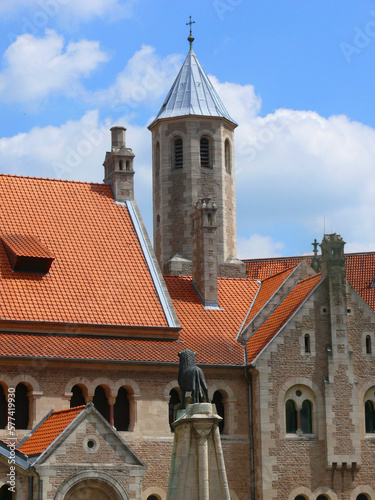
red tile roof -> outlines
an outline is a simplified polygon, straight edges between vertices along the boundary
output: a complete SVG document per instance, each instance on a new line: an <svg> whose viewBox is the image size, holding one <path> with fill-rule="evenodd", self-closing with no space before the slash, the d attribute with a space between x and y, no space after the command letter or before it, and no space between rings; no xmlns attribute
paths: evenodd
<svg viewBox="0 0 375 500"><path fill-rule="evenodd" d="M348 281L375 312L375 287L370 286L375 276L375 252L366 252L364 253L356 253L346 254L346 277ZM257 259L245 260L247 275L250 278L262 280L291 266L295 266L303 260L306 260L308 264L311 264L311 256L297 256L295 257L287 257L264 259Z"/></svg>
<svg viewBox="0 0 375 500"><path fill-rule="evenodd" d="M84 410L85 406L81 406L79 407L57 411L52 411L48 418L40 425L22 445L19 449L24 454L29 456L34 455L38 455L44 452L77 416Z"/></svg>
<svg viewBox="0 0 375 500"><path fill-rule="evenodd" d="M9 234L0 234L0 238L5 245L17 256L33 257L48 258L54 258L54 256L42 245L43 244L31 235Z"/></svg>
<svg viewBox="0 0 375 500"><path fill-rule="evenodd" d="M198 297L192 285L190 277L174 276L166 276L165 280L178 317L182 328L180 339L184 341L186 346L197 352L197 362L202 363L235 364L243 364L243 346L236 340L236 336L260 284L254 280L244 279L218 278L218 293L220 310L205 310Z"/></svg>
<svg viewBox="0 0 375 500"><path fill-rule="evenodd" d="M178 363L178 352L188 347L197 352L197 363L240 365L244 362L242 345L236 340L236 335L259 285L255 280L220 278L218 284L220 310L205 310L198 297L189 277L179 276L166 276L166 282L183 330L178 341L162 340L131 339L110 337L67 335L55 335L0 333L0 356L11 356L38 357L48 359L74 359L97 360L160 362L169 363Z"/></svg>
<svg viewBox="0 0 375 500"><path fill-rule="evenodd" d="M262 282L254 303L251 309L248 317L243 327L244 329L274 294L282 284L289 276L296 267L292 267L267 278Z"/></svg>
<svg viewBox="0 0 375 500"><path fill-rule="evenodd" d="M286 323L300 306L321 280L321 274L316 275L301 281L294 287L286 297L266 320L247 342L247 351L248 363L252 363L255 359Z"/></svg>
<svg viewBox="0 0 375 500"><path fill-rule="evenodd" d="M109 325L131 325L167 327L167 322L129 214L126 207L115 203L109 185L0 175L0 234L11 234L22 235L24 243L16 247L20 250L25 249L28 234L40 240L55 258L49 274L44 275L12 271L4 247L0 244L0 320Z"/></svg>

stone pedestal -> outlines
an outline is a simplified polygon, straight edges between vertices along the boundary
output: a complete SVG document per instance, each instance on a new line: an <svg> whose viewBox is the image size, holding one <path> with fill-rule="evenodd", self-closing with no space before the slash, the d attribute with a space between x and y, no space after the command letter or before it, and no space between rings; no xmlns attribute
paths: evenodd
<svg viewBox="0 0 375 500"><path fill-rule="evenodd" d="M197 403L188 406L185 413L174 422L175 433L168 488L167 500L230 500L230 497L218 425L221 419L216 413L215 405L208 403Z"/></svg>

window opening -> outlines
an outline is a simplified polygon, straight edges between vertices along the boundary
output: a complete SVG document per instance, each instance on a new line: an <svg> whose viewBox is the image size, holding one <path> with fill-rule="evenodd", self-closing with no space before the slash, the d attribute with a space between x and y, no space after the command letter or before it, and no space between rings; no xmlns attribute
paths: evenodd
<svg viewBox="0 0 375 500"><path fill-rule="evenodd" d="M181 138L176 138L174 142L174 168L176 169L183 168L183 143Z"/></svg>
<svg viewBox="0 0 375 500"><path fill-rule="evenodd" d="M294 402L292 400L288 400L286 403L285 407L286 415L286 432L291 434L297 432L297 413Z"/></svg>
<svg viewBox="0 0 375 500"><path fill-rule="evenodd" d="M367 354L371 354L372 352L372 344L370 335L367 335L366 338L366 352Z"/></svg>
<svg viewBox="0 0 375 500"><path fill-rule="evenodd" d="M12 491L9 490L9 485L4 484L0 489L0 500L12 500Z"/></svg>
<svg viewBox="0 0 375 500"><path fill-rule="evenodd" d="M369 497L365 494L359 494L356 498L356 500L369 500Z"/></svg>
<svg viewBox="0 0 375 500"><path fill-rule="evenodd" d="M368 400L365 404L365 421L366 433L371 434L375 433L375 412L374 405L372 401Z"/></svg>
<svg viewBox="0 0 375 500"><path fill-rule="evenodd" d="M216 407L217 413L223 420L219 422L218 426L221 434L223 433L225 425L225 410L223 402L223 396L220 391L215 391L214 395L213 396L212 402Z"/></svg>
<svg viewBox="0 0 375 500"><path fill-rule="evenodd" d="M159 500L159 497L158 497L154 495L151 495L147 497L147 500Z"/></svg>
<svg viewBox="0 0 375 500"><path fill-rule="evenodd" d="M85 398L83 394L82 388L78 385L74 385L71 390L72 394L72 396L70 402L70 408L81 406L86 404Z"/></svg>
<svg viewBox="0 0 375 500"><path fill-rule="evenodd" d="M202 137L200 141L200 149L201 167L210 167L210 156L209 145L209 141L206 137Z"/></svg>
<svg viewBox="0 0 375 500"><path fill-rule="evenodd" d="M26 386L22 383L20 383L16 386L15 393L15 429L27 429L29 422L29 399L27 394L28 390Z"/></svg>
<svg viewBox="0 0 375 500"><path fill-rule="evenodd" d="M4 429L7 425L8 417L8 407L6 398L3 386L0 383L0 429Z"/></svg>
<svg viewBox="0 0 375 500"><path fill-rule="evenodd" d="M299 496L295 497L295 500L306 500L306 497L302 495L297 495Z"/></svg>
<svg viewBox="0 0 375 500"><path fill-rule="evenodd" d="M130 410L129 397L128 391L124 387L120 387L118 392L114 406L114 425L117 431L128 431L130 422Z"/></svg>
<svg viewBox="0 0 375 500"><path fill-rule="evenodd" d="M160 167L160 146L159 142L156 143L155 152L155 175L157 176L159 175Z"/></svg>
<svg viewBox="0 0 375 500"><path fill-rule="evenodd" d="M123 163L121 159L119 162L119 170L122 171L123 169Z"/></svg>
<svg viewBox="0 0 375 500"><path fill-rule="evenodd" d="M305 353L309 353L311 352L310 339L310 335L308 334L306 334L304 338L305 346Z"/></svg>
<svg viewBox="0 0 375 500"><path fill-rule="evenodd" d="M107 396L103 387L101 386L97 386L95 390L94 396L93 399L93 403L95 407L104 418L108 421L109 421L109 405Z"/></svg>
<svg viewBox="0 0 375 500"><path fill-rule="evenodd" d="M318 500L329 500L329 497L327 495L323 494L322 494L318 496L317 499Z"/></svg>
<svg viewBox="0 0 375 500"><path fill-rule="evenodd" d="M301 429L304 434L312 434L312 405L310 401L306 400L302 403L302 408L300 413L301 421Z"/></svg>
<svg viewBox="0 0 375 500"><path fill-rule="evenodd" d="M170 393L170 397L168 405L169 407L169 423L171 430L171 432L174 432L174 428L173 428L172 424L176 419L176 415L178 407L178 406L181 402L179 392L175 389L171 389Z"/></svg>
<svg viewBox="0 0 375 500"><path fill-rule="evenodd" d="M227 173L230 174L231 174L232 167L231 166L231 149L230 142L227 138L225 141L225 168Z"/></svg>

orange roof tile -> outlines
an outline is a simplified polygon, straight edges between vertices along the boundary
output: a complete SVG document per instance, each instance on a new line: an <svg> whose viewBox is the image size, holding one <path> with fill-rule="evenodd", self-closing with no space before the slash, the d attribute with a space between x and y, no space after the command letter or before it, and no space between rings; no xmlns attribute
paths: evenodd
<svg viewBox="0 0 375 500"><path fill-rule="evenodd" d="M313 290L321 280L321 275L318 274L299 282L295 286L286 297L247 342L247 351L248 363L252 363L255 359L285 324Z"/></svg>
<svg viewBox="0 0 375 500"><path fill-rule="evenodd" d="M245 328L262 308L274 294L289 276L296 267L292 267L267 278L262 282L257 296L244 325L243 328Z"/></svg>
<svg viewBox="0 0 375 500"><path fill-rule="evenodd" d="M114 202L111 190L108 185L0 175L0 233L22 235L25 242L30 234L41 241L55 257L49 274L44 275L12 271L4 248L0 244L0 320L108 325L127 325L167 327L167 321L127 208ZM20 244L17 249L23 250L26 244Z"/></svg>
<svg viewBox="0 0 375 500"><path fill-rule="evenodd" d="M240 327L259 286L258 281L245 279L218 278L218 294L220 310L205 310L192 285L190 277L176 276L166 276L165 280L178 317L182 328L180 339L185 342L185 346L197 352L197 362L202 363L235 364L243 364L243 347L236 339L236 335Z"/></svg>
<svg viewBox="0 0 375 500"><path fill-rule="evenodd" d="M0 333L0 356L9 356L38 357L46 359L70 359L159 362L170 363L178 363L178 352L188 347L197 352L197 363L243 365L243 346L236 339L236 335L250 304L254 297L259 284L255 280L220 278L218 282L220 310L205 310L198 297L189 277L179 276L166 276L166 282L183 330L178 341L166 340L128 339L124 338L91 336Z"/></svg>
<svg viewBox="0 0 375 500"><path fill-rule="evenodd" d="M30 235L8 234L1 234L0 238L9 248L15 255L20 256L30 257L51 258L55 258L37 239Z"/></svg>
<svg viewBox="0 0 375 500"><path fill-rule="evenodd" d="M346 277L348 281L353 287L362 297L371 308L375 311L375 287L370 286L375 276L375 252L365 252L363 253L351 253L345 255L346 261ZM298 256L296 257L287 257L264 259L257 259L245 260L247 275L250 278L262 280L282 270L298 264L303 260L306 260L308 264L311 264L311 256Z"/></svg>
<svg viewBox="0 0 375 500"><path fill-rule="evenodd" d="M48 417L31 435L22 445L19 450L26 455L38 455L44 452L77 416L84 410L85 406L81 406L79 407L57 411L52 411Z"/></svg>
<svg viewBox="0 0 375 500"><path fill-rule="evenodd" d="M246 267L247 276L250 278L255 279L262 281L271 276L275 274L291 268L297 266L301 261L306 260L310 266L312 259L310 256L297 256L295 257L282 257L259 259L254 259L244 260Z"/></svg>

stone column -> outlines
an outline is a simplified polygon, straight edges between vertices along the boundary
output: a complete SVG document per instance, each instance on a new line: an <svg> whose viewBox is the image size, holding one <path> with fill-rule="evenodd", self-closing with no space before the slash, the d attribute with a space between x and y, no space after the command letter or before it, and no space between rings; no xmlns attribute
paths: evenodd
<svg viewBox="0 0 375 500"><path fill-rule="evenodd" d="M186 411L178 411L183 415L174 422L175 432L167 496L167 500L230 500L230 497L218 424L221 419L215 412L215 406L209 403L198 403L188 405Z"/></svg>

